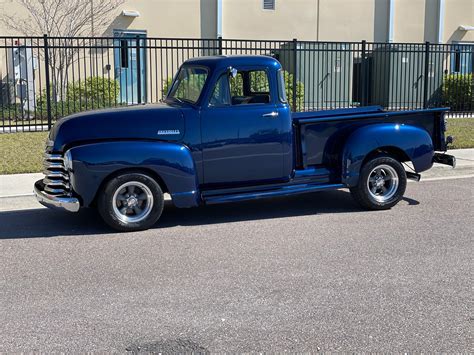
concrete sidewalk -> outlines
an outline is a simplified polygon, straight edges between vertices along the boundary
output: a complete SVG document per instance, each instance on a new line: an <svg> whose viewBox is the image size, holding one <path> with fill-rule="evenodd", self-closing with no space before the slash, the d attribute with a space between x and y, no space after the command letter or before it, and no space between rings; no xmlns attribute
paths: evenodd
<svg viewBox="0 0 474 355"><path fill-rule="evenodd" d="M452 169L451 167L439 164L435 164L429 171L422 173L422 182L424 179L464 177L474 176L474 149L461 149L457 150L452 150L447 153L455 156L457 160L457 164L456 169ZM33 183L44 176L40 173L33 173L31 174L0 175L0 198L5 198L27 196L33 196Z"/></svg>

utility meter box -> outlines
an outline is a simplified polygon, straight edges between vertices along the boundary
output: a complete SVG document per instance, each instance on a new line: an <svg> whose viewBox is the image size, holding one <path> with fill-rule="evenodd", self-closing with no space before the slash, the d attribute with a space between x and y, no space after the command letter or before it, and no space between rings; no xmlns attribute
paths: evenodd
<svg viewBox="0 0 474 355"><path fill-rule="evenodd" d="M303 83L304 87L304 104L302 108L306 110L311 110L328 109L351 106L352 102L352 70L353 56L350 50L350 44L336 43L297 42L296 49L294 47L294 42L288 42L283 44L280 48L273 51L273 56L280 61L284 70L292 74L296 74L296 80Z"/></svg>
<svg viewBox="0 0 474 355"><path fill-rule="evenodd" d="M35 71L38 65L37 58L33 56L33 51L31 47L24 45L19 45L15 47L7 49L7 54L8 74L6 78L8 82L8 85L14 87L10 92L8 101L11 103L20 103L23 110L26 111L34 111L36 106L35 95Z"/></svg>

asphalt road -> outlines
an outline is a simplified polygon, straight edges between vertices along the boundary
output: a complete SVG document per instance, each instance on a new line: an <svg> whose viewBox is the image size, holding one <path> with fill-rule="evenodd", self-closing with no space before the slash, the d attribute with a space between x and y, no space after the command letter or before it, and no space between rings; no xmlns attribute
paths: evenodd
<svg viewBox="0 0 474 355"><path fill-rule="evenodd" d="M405 199L390 211L368 212L359 210L345 191L322 192L305 196L180 210L168 205L160 223L154 229L139 233L117 234L108 230L91 210L75 215L42 209L0 212L0 352L21 351L152 351L163 352L192 351L229 352L318 351L473 352L473 256L474 213L473 202L474 178L409 183Z"/></svg>

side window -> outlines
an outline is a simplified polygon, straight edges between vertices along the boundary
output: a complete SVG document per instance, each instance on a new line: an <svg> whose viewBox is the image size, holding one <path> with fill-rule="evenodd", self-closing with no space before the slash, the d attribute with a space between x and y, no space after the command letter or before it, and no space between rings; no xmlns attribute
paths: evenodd
<svg viewBox="0 0 474 355"><path fill-rule="evenodd" d="M250 88L249 88L251 93L267 94L269 95L270 88L267 74L265 71L262 70L258 71L249 71Z"/></svg>
<svg viewBox="0 0 474 355"><path fill-rule="evenodd" d="M214 88L209 104L212 106L221 106L230 105L229 83L227 74L223 74L218 80Z"/></svg>
<svg viewBox="0 0 474 355"><path fill-rule="evenodd" d="M235 77L229 77L231 100L232 105L255 104L266 104L270 103L270 86L267 72L263 70L240 70Z"/></svg>
<svg viewBox="0 0 474 355"><path fill-rule="evenodd" d="M229 81L230 79L230 86L231 96L234 97L244 96L244 91L243 82L244 84L243 76L243 72L239 71L235 77L230 76Z"/></svg>

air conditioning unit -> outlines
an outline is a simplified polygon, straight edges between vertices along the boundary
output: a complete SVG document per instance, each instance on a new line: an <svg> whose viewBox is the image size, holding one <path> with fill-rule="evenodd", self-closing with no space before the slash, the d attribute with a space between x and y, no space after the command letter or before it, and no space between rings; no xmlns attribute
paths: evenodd
<svg viewBox="0 0 474 355"><path fill-rule="evenodd" d="M33 51L32 47L25 45L18 45L11 48L7 48L7 60L8 66L6 78L11 89L9 94L10 96L8 101L11 103L20 103L24 111L34 111L36 106L35 93L35 72L38 67L38 63L37 58L33 55Z"/></svg>

